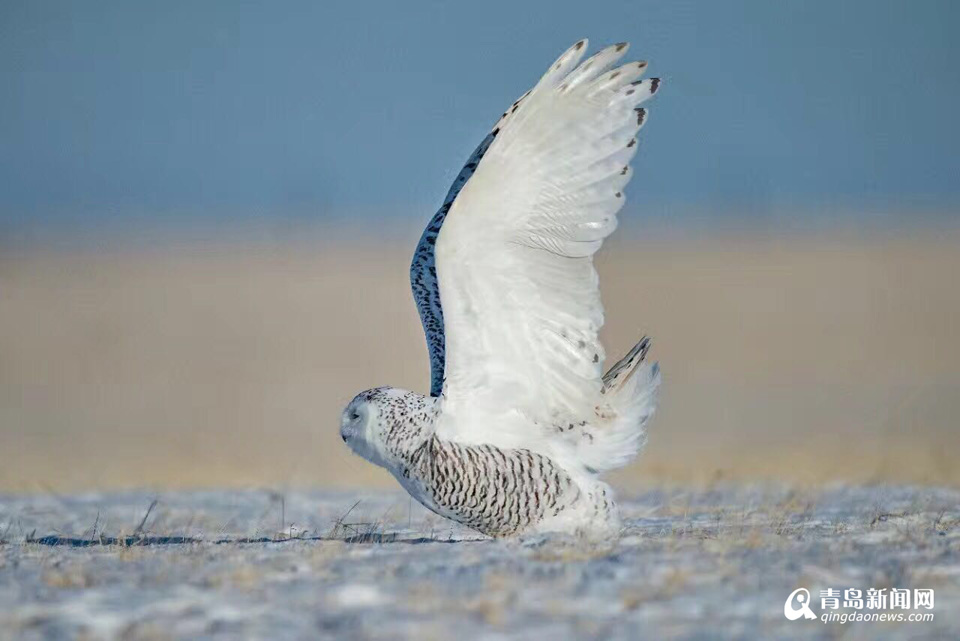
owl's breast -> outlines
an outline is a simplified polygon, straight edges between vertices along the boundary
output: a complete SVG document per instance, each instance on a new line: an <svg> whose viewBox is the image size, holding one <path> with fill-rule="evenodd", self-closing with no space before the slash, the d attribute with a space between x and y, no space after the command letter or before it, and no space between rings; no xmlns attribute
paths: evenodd
<svg viewBox="0 0 960 641"><path fill-rule="evenodd" d="M601 490L584 489L563 469L549 457L524 449L503 449L488 445L465 445L432 437L419 448L394 472L403 486L428 509L491 536L508 536L540 529L544 523L566 521L575 523L581 515L587 516L590 511L603 518L608 516L598 512L616 510L613 502L600 495Z"/></svg>

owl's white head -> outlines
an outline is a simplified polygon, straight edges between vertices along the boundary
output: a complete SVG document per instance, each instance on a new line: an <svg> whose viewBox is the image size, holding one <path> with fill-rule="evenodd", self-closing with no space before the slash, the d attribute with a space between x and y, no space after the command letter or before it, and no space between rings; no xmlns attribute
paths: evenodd
<svg viewBox="0 0 960 641"><path fill-rule="evenodd" d="M422 443L423 439L432 433L435 399L397 388L381 387L362 392L352 399L342 413L340 431L341 437L354 453L374 464L390 469L394 467L400 457Z"/></svg>

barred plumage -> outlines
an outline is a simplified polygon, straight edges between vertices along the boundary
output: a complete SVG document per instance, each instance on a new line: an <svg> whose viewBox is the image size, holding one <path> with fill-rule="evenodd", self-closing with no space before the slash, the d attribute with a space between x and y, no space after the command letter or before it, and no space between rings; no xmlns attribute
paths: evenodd
<svg viewBox="0 0 960 641"><path fill-rule="evenodd" d="M515 534L539 522L548 514L556 516L579 498L580 491L569 476L546 457L527 450L502 450L489 445L467 446L449 442L443 443L435 435L415 451L411 464L423 486L424 496L430 500L438 513L492 536L503 536Z"/></svg>

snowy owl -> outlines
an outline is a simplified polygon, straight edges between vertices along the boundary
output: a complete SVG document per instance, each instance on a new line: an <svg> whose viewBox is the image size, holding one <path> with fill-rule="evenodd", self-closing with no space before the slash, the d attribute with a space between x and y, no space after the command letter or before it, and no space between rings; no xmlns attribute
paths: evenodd
<svg viewBox="0 0 960 641"><path fill-rule="evenodd" d="M603 375L604 351L597 336L604 317L592 256L616 227L637 146L637 134L648 116L641 104L658 92L660 79L640 80L647 63L634 62L613 68L629 48L625 42L603 49L579 65L588 41L580 41L561 55L532 89L511 105L469 159L418 243L411 266L411 284L427 341L431 365L430 396L391 387L374 388L356 395L341 415L341 437L356 454L390 471L408 492L431 511L492 536L553 533L608 537L619 533L620 519L611 488L599 478L601 473L628 463L644 444L646 423L654 412L660 380L658 366L645 361L650 342L645 337Z"/></svg>

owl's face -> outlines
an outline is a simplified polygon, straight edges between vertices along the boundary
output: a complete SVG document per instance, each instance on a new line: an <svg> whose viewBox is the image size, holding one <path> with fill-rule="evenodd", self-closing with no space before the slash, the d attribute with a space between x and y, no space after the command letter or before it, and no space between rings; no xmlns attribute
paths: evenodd
<svg viewBox="0 0 960 641"><path fill-rule="evenodd" d="M377 404L368 398L366 391L356 396L342 412L340 431L341 437L354 453L375 464L385 466L381 421Z"/></svg>
<svg viewBox="0 0 960 641"><path fill-rule="evenodd" d="M408 398L413 394L405 390L389 387L382 387L361 392L347 405L341 416L340 435L354 453L374 464L390 469L396 456L388 445L391 435L395 436L394 431L402 429L408 417Z"/></svg>

